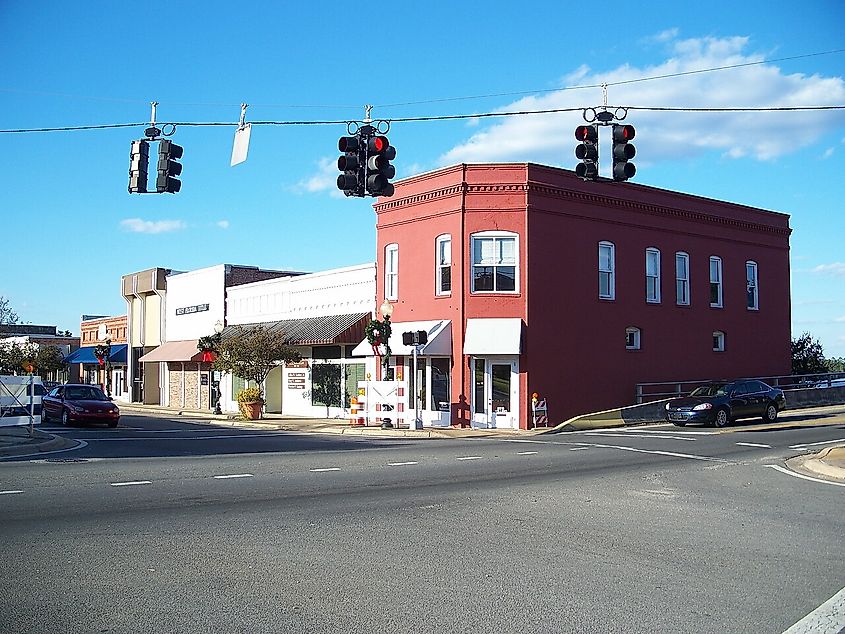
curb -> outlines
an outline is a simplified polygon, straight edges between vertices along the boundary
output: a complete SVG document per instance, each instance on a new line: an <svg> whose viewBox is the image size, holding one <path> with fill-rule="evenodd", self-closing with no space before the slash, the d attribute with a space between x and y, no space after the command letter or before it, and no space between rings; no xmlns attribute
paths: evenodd
<svg viewBox="0 0 845 634"><path fill-rule="evenodd" d="M0 449L0 459L25 455L44 453L49 453L61 450L73 448L80 444L78 441L50 434L51 439L38 443L25 443L14 445Z"/></svg>
<svg viewBox="0 0 845 634"><path fill-rule="evenodd" d="M787 460L787 464L797 472L821 477L828 480L845 481L845 445L826 448L815 454L799 456ZM831 464L832 460L839 464Z"/></svg>

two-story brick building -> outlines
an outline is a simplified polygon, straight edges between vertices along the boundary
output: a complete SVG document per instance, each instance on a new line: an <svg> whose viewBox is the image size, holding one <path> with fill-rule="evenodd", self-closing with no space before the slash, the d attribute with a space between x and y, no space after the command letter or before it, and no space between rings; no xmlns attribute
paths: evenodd
<svg viewBox="0 0 845 634"><path fill-rule="evenodd" d="M386 298L393 306L393 364L417 386L424 423L528 428L532 392L547 400L552 420L633 403L637 382L785 374L790 370L789 216L783 214L631 183L579 180L572 171L537 164L455 165L397 182L394 197L377 201L377 306ZM411 376L410 349L401 344L401 333L426 329L429 341L421 349L417 377Z"/></svg>

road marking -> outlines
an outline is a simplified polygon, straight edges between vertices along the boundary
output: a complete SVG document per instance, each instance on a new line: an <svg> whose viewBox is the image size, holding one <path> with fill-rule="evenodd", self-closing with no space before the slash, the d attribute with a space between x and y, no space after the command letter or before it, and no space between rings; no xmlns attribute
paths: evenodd
<svg viewBox="0 0 845 634"><path fill-rule="evenodd" d="M670 429L666 430L650 429L636 429L636 431L631 433L661 434L670 434L668 433L679 435L713 435L717 432L709 431L700 431L684 430Z"/></svg>
<svg viewBox="0 0 845 634"><path fill-rule="evenodd" d="M822 441L811 443L803 443L790 446L790 449L801 449L809 447L827 444L840 443L845 443L845 439L838 439L834 440Z"/></svg>
<svg viewBox="0 0 845 634"><path fill-rule="evenodd" d="M802 634L811 632L817 634L839 634L845 627L845 587L831 598L786 630L782 634Z"/></svg>
<svg viewBox="0 0 845 634"><path fill-rule="evenodd" d="M475 460L482 459L482 456L467 456L463 457L459 457L456 459L460 461L471 460Z"/></svg>
<svg viewBox="0 0 845 634"><path fill-rule="evenodd" d="M29 454L8 456L0 457L0 462L5 461L10 461L36 456L42 457L48 455L81 449L85 448L88 444L87 442L77 439L71 439L78 443L76 446L58 450L41 452ZM28 461L31 462L38 462L36 461Z"/></svg>
<svg viewBox="0 0 845 634"><path fill-rule="evenodd" d="M340 468L315 468L317 469L312 469L309 471L314 472L325 472L336 471L340 471Z"/></svg>
<svg viewBox="0 0 845 634"><path fill-rule="evenodd" d="M404 462L398 462L388 463L388 466L401 466L416 465L419 463L416 461L408 461Z"/></svg>
<svg viewBox="0 0 845 634"><path fill-rule="evenodd" d="M726 463L729 462L726 460L698 455L656 450L648 450L622 446L597 444L591 444L584 448L593 447L615 449L633 452L667 456L706 461Z"/></svg>
<svg viewBox="0 0 845 634"><path fill-rule="evenodd" d="M574 447L576 448L571 448L568 450L573 451L577 451L589 449L589 447Z"/></svg>
<svg viewBox="0 0 845 634"><path fill-rule="evenodd" d="M686 441L693 441L698 440L695 438L689 438L685 437L661 434L659 435L642 435L629 432L617 433L586 432L584 435L588 435L604 437L644 438L667 439Z"/></svg>
<svg viewBox="0 0 845 634"><path fill-rule="evenodd" d="M244 474L218 475L212 477L216 479L227 479L244 478L255 477L251 474L246 473Z"/></svg>
<svg viewBox="0 0 845 634"><path fill-rule="evenodd" d="M0 495L15 494L21 494L24 492L21 490L6 490L4 491L0 491Z"/></svg>
<svg viewBox="0 0 845 634"><path fill-rule="evenodd" d="M534 455L540 453L536 451L523 451L521 452L517 452L517 455Z"/></svg>
<svg viewBox="0 0 845 634"><path fill-rule="evenodd" d="M131 481L125 482L111 483L110 485L114 487L126 486L145 485L151 484L153 482L146 480L142 481Z"/></svg>
<svg viewBox="0 0 845 634"><path fill-rule="evenodd" d="M243 438L280 437L281 435L277 433L264 433L260 434L228 434L185 437L165 437L159 438L151 437L123 437L105 438L89 439L93 442L102 442L123 441L138 442L136 441L149 442L160 440L166 441L183 440L213 440L220 439Z"/></svg>
<svg viewBox="0 0 845 634"><path fill-rule="evenodd" d="M771 445L765 444L738 442L734 443L739 446L757 447L760 448L772 448Z"/></svg>
<svg viewBox="0 0 845 634"><path fill-rule="evenodd" d="M835 482L812 477L797 473L778 465L762 465L765 467L772 468L784 474L818 483L827 484L836 486L845 487L845 483ZM838 630L836 630L837 634Z"/></svg>

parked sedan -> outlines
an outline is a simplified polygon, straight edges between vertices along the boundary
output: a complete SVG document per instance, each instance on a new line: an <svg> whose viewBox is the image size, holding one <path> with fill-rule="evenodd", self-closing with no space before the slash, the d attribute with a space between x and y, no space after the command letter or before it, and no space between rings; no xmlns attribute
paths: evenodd
<svg viewBox="0 0 845 634"><path fill-rule="evenodd" d="M51 420L60 420L63 425L68 425L74 422L90 421L107 423L109 427L117 427L120 415L119 409L103 391L98 386L82 384L68 384L56 387L47 395L42 398L42 422L47 422Z"/></svg>
<svg viewBox="0 0 845 634"><path fill-rule="evenodd" d="M716 382L697 387L689 396L670 400L666 405L666 419L679 427L691 423L705 423L722 427L734 420L745 418L762 417L764 422L774 422L777 418L778 412L786 408L786 403L783 391L756 380L741 380L732 382Z"/></svg>

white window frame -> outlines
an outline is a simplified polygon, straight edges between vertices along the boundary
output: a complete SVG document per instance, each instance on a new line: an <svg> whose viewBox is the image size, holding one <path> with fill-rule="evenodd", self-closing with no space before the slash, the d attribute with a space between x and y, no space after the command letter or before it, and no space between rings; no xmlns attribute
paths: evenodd
<svg viewBox="0 0 845 634"><path fill-rule="evenodd" d="M690 305L690 275L689 264L690 260L689 255L685 252L676 252L675 257L676 296L676 301L677 305L686 306ZM680 258L684 263L685 276L681 274L678 264ZM679 293L679 289L682 289L682 293Z"/></svg>
<svg viewBox="0 0 845 634"><path fill-rule="evenodd" d="M398 244L393 243L385 246L385 263L384 294L386 300L398 300Z"/></svg>
<svg viewBox="0 0 845 634"><path fill-rule="evenodd" d="M641 331L639 328L631 326L626 328L626 350L641 350ZM630 341L628 340L630 335Z"/></svg>
<svg viewBox="0 0 845 634"><path fill-rule="evenodd" d="M661 275L660 250L654 247L646 248L645 255L646 291L646 301L649 303L661 303ZM652 273L648 271L651 258L654 269ZM653 294L649 290L649 280L653 281Z"/></svg>
<svg viewBox="0 0 845 634"><path fill-rule="evenodd" d="M713 341L713 352L725 352L725 333L722 331L715 331L712 333Z"/></svg>
<svg viewBox="0 0 845 634"><path fill-rule="evenodd" d="M598 298L604 300L615 300L615 246L612 242L606 241L600 241L598 244L598 271L599 275L598 282ZM602 249L609 249L609 266L606 270L602 268ZM602 275L606 275L608 280L608 292L602 295Z"/></svg>
<svg viewBox="0 0 845 634"><path fill-rule="evenodd" d="M759 293L758 270L758 266L756 262L749 259L746 263L746 306L748 310L756 311L759 310ZM753 293L753 305L749 305L748 301L749 293ZM753 271L753 275L749 275L749 271Z"/></svg>
<svg viewBox="0 0 845 634"><path fill-rule="evenodd" d="M723 308L723 292L722 259L717 256L711 256L709 260L710 264L709 268L710 290L710 306L714 308ZM713 300L713 285L717 284L717 295L715 303ZM714 272L713 265L717 265L715 271L716 275L714 280Z"/></svg>
<svg viewBox="0 0 845 634"><path fill-rule="evenodd" d="M445 234L436 238L435 249L435 294L438 296L446 296L451 295L452 276L450 274L450 289L443 289L443 275L447 269L451 274L452 256L452 244L451 235ZM444 258L444 245L448 245L448 256Z"/></svg>
<svg viewBox="0 0 845 634"><path fill-rule="evenodd" d="M519 239L518 233L503 231L482 231L470 235L470 245L472 265L471 266L470 276L471 294L517 294L520 292ZM482 266L475 262L475 246L476 240L483 240L493 239L496 244L502 240L513 240L514 246L514 260L513 264L505 263L499 263L485 266L492 266L493 270L493 282L494 288L491 290L477 290L475 287L475 270L476 266ZM514 290L499 290L495 288L496 284L496 270L498 266L507 267L513 266L514 270Z"/></svg>

